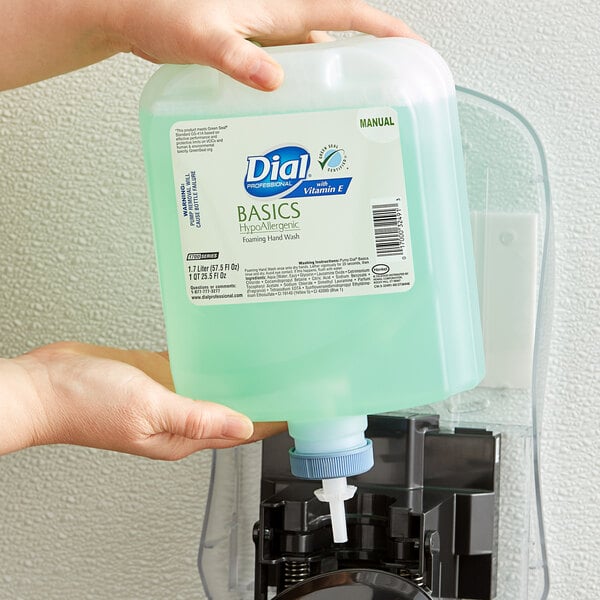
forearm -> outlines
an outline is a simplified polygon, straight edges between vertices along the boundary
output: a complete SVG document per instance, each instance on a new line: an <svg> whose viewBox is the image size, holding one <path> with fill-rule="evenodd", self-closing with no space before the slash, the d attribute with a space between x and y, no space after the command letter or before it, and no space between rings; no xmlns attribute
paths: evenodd
<svg viewBox="0 0 600 600"><path fill-rule="evenodd" d="M0 0L0 90L13 88L74 70L95 63L120 51L117 40L111 37L108 23L112 18L114 2L109 0L15 0Z"/></svg>

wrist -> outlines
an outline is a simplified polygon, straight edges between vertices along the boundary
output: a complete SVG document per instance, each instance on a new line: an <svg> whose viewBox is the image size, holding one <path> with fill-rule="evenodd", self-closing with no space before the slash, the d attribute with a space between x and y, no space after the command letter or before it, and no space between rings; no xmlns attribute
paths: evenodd
<svg viewBox="0 0 600 600"><path fill-rule="evenodd" d="M76 8L70 1L69 18L77 22L72 23L73 29L84 32L84 43L95 50L97 61L107 58L115 54L129 50L126 41L121 35L120 25L125 8L130 2L123 0L106 0L102 2L95 0L84 0L76 4Z"/></svg>
<svg viewBox="0 0 600 600"><path fill-rule="evenodd" d="M95 10L95 17L98 28L103 34L105 38L107 47L111 50L113 54L131 51L131 43L128 33L131 27L131 15L140 15L149 10L148 7L140 7L136 13L136 0L108 0L99 3L94 0L90 0L93 6L92 10Z"/></svg>
<svg viewBox="0 0 600 600"><path fill-rule="evenodd" d="M27 356L10 359L0 359L0 455L19 450L31 446L40 445L49 442L48 429L48 415L40 392L41 384L35 381L31 369L27 367Z"/></svg>

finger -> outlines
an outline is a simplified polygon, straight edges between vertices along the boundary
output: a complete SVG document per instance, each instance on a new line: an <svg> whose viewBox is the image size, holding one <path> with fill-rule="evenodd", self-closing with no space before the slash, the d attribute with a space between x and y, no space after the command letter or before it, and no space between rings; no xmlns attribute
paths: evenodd
<svg viewBox="0 0 600 600"><path fill-rule="evenodd" d="M183 437L169 433L160 433L147 438L138 448L134 448L132 452L154 459L163 460L178 460L196 452L209 449L224 449L246 444L254 443L267 437L284 432L287 428L287 422L275 422L271 423L254 423L254 434L246 440L233 439L205 438L199 440Z"/></svg>
<svg viewBox="0 0 600 600"><path fill-rule="evenodd" d="M146 440L136 448L132 449L131 453L144 456L152 459L173 461L183 458L200 451L212 449L224 449L239 446L241 442L237 440L209 439L197 440L193 440L169 434L158 434Z"/></svg>
<svg viewBox="0 0 600 600"><path fill-rule="evenodd" d="M185 398L169 393L165 400L160 402L157 417L159 428L156 433L168 433L192 440L219 439L234 440L239 443L248 439L252 436L254 429L252 422L247 417L224 406L212 402L196 401Z"/></svg>
<svg viewBox="0 0 600 600"><path fill-rule="evenodd" d="M214 37L212 48L207 57L208 64L218 69L242 83L263 91L272 91L280 85L283 79L283 71L280 65L263 50L251 42L234 34L226 32Z"/></svg>
<svg viewBox="0 0 600 600"><path fill-rule="evenodd" d="M295 12L293 19L296 28L309 32L314 30L319 31L357 31L380 37L407 37L425 41L421 36L416 33L403 21L360 0L338 0L327 2L327 9L324 11L324 0L306 0L302 2L296 2L294 6ZM258 41L268 44L270 40L257 36ZM277 32L272 32L268 37L273 37Z"/></svg>
<svg viewBox="0 0 600 600"><path fill-rule="evenodd" d="M391 37L395 36L406 37L422 40L420 36L411 29L405 22L362 1L348 1L340 0L329 3L328 9L324 11L322 5L322 0L312 0L299 3L300 17L307 30L338 31L358 31L380 37Z"/></svg>
<svg viewBox="0 0 600 600"><path fill-rule="evenodd" d="M310 43L323 43L335 41L336 39L335 37L323 31L312 31L308 34L307 41Z"/></svg>
<svg viewBox="0 0 600 600"><path fill-rule="evenodd" d="M287 422L254 422L254 432L253 434L246 443L257 441L287 431Z"/></svg>

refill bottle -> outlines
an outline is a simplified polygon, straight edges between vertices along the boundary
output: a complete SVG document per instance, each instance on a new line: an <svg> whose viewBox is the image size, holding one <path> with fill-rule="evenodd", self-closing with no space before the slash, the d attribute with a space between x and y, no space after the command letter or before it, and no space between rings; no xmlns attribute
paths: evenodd
<svg viewBox="0 0 600 600"><path fill-rule="evenodd" d="M285 70L286 79L275 93L254 91L211 68L199 66L162 66L148 83L142 95L140 117L171 366L177 391L186 396L223 403L259 421L288 420L297 447L291 452L292 471L300 477L329 480L319 495L339 507L351 492L343 478L366 471L372 463L370 442L364 439L365 415L433 403L475 386L483 376L483 355L475 275L454 84L446 64L433 49L412 39L357 37L339 42L267 49Z"/></svg>

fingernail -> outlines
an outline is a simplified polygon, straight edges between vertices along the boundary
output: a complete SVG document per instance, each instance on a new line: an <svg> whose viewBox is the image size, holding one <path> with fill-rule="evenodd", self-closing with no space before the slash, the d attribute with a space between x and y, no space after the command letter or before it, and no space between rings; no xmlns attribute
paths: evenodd
<svg viewBox="0 0 600 600"><path fill-rule="evenodd" d="M225 421L222 432L223 437L234 439L239 439L243 440L247 439L252 435L254 428L251 420L246 417L240 416L228 416Z"/></svg>
<svg viewBox="0 0 600 600"><path fill-rule="evenodd" d="M263 89L272 90L279 86L283 78L282 70L271 62L266 60L260 60L249 74L249 78L254 84Z"/></svg>

